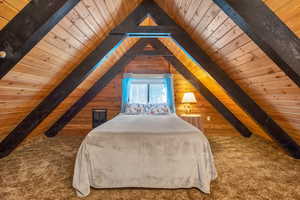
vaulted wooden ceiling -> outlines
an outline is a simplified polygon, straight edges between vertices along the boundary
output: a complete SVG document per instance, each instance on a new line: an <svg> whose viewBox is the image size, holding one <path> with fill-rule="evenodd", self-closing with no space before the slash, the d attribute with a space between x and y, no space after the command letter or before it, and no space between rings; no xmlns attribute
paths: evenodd
<svg viewBox="0 0 300 200"><path fill-rule="evenodd" d="M80 63L106 36L109 32L127 16L134 8L138 6L141 0L132 1L122 0L113 1L103 0L82 0L7 74L0 81L0 138L4 138L11 131ZM167 0L163 1L157 0L156 2L171 17L192 36L199 46L206 50L207 54L258 104L288 133L299 143L300 139L300 89L217 5L210 0ZM236 104L216 81L200 68L170 39L160 39L164 44L179 58L202 83L254 133L268 137L260 127ZM35 129L31 135L40 134L44 132L74 103L136 42L137 38L128 38L84 81ZM265 0L265 2L296 35L300 36L300 0ZM17 0L11 1L5 0L0 2L0 23L2 27L18 13L29 1L25 0ZM151 25L151 20L147 18L144 25Z"/></svg>

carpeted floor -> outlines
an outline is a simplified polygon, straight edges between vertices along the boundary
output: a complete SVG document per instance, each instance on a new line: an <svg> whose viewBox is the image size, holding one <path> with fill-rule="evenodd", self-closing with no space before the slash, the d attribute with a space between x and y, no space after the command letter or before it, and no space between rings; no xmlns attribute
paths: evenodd
<svg viewBox="0 0 300 200"><path fill-rule="evenodd" d="M93 189L90 195L84 199L103 200L152 200L156 199L163 200L206 200L213 199L228 200L239 199L243 200L256 199L289 200L291 199L300 200L300 161L291 159L280 151L270 142L256 136L250 138L234 137L215 136L209 137L212 147L219 176L211 185L212 194L208 195L201 192L196 189L182 189L172 190L150 189ZM83 138L72 136L58 136L52 139L41 137L33 142L25 145L6 158L0 160L0 200L20 199L24 200L45 199L53 200L68 199L78 199L75 195L75 193L71 186L74 161L76 152Z"/></svg>

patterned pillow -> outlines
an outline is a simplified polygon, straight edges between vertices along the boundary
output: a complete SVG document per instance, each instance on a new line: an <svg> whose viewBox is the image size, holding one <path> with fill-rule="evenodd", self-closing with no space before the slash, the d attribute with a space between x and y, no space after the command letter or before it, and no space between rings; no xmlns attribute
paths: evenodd
<svg viewBox="0 0 300 200"><path fill-rule="evenodd" d="M128 114L134 115L139 114L143 114L147 113L147 105L145 104L127 104L125 109L125 113Z"/></svg>
<svg viewBox="0 0 300 200"><path fill-rule="evenodd" d="M166 104L149 104L148 108L148 112L146 113L150 114L159 115L164 114L168 114L170 113L169 106Z"/></svg>

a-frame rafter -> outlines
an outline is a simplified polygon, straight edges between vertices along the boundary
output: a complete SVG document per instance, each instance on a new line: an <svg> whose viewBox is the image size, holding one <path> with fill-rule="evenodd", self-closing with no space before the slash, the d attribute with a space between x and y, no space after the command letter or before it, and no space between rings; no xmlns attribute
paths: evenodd
<svg viewBox="0 0 300 200"><path fill-rule="evenodd" d="M278 17L260 0L213 0L257 45L287 74L290 78L292 80L300 87L300 40Z"/></svg>
<svg viewBox="0 0 300 200"><path fill-rule="evenodd" d="M64 115L53 124L45 133L48 137L52 137L56 135L68 122L72 120L73 117L99 93L118 73L122 71L128 63L138 55L144 55L143 45L150 44L154 48L153 52L156 53L158 49L162 56L169 55L164 57L168 62L174 66L176 70L182 74L207 100L209 102L216 108L223 117L229 121L229 123L245 137L250 137L252 133L248 129L242 122L238 119L216 98L195 76L174 56L172 52L168 49L157 39L152 38L150 39L140 39L140 41L123 55L117 63L102 77L73 105L70 109L66 111ZM149 55L153 55L151 52Z"/></svg>
<svg viewBox="0 0 300 200"><path fill-rule="evenodd" d="M0 51L4 53L4 58L0 58L0 79L4 76L38 43L60 20L81 0L48 0L36 1L32 0L31 2L26 5L26 7L21 10L0 32Z"/></svg>
<svg viewBox="0 0 300 200"><path fill-rule="evenodd" d="M117 46L118 43L125 37L170 37L197 63L212 77L213 77L216 81L242 109L249 114L264 131L269 135L285 150L292 156L296 158L300 158L300 149L298 144L270 117L232 80L228 76L217 64L213 62L207 54L193 41L191 37L166 14L156 3L151 0L144 0L122 23L115 28L112 32L78 67L58 86L43 100L41 104L37 107L0 143L0 157L6 156L45 118L68 96L95 68L95 67L108 52ZM150 15L159 26L158 28L150 27L151 31L147 28L138 26L145 18ZM171 32L166 32L167 29Z"/></svg>

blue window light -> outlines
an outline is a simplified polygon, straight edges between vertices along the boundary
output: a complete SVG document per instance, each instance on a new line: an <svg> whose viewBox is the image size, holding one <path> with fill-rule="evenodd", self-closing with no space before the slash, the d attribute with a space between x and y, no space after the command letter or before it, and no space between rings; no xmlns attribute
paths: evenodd
<svg viewBox="0 0 300 200"><path fill-rule="evenodd" d="M125 105L129 103L150 104L159 104L164 103L168 104L169 108L170 108L171 112L175 112L174 100L172 74L124 74L124 77L122 81L122 112L126 111L125 110Z"/></svg>

